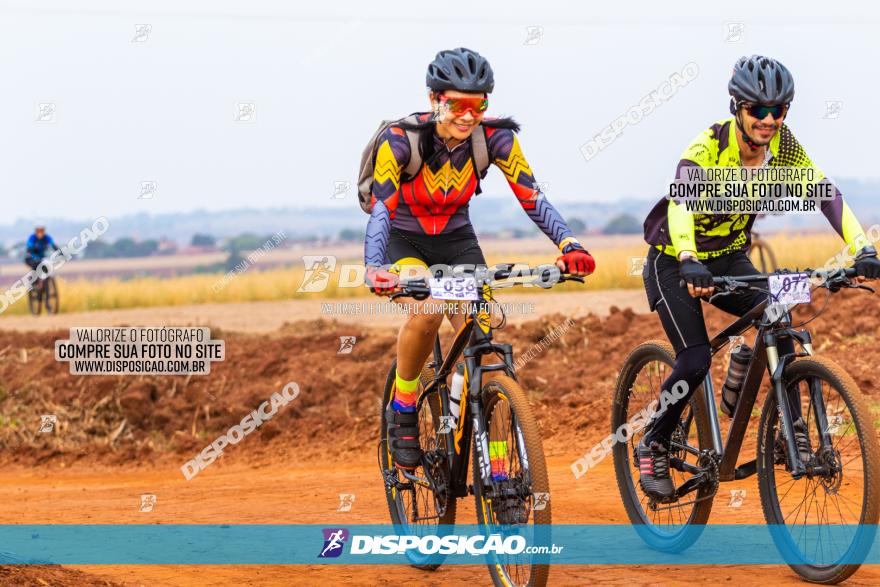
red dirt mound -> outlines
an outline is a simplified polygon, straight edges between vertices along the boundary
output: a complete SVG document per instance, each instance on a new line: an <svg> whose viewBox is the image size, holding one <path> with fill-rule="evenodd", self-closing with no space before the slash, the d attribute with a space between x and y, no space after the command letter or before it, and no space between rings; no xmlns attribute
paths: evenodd
<svg viewBox="0 0 880 587"><path fill-rule="evenodd" d="M177 460L189 459L290 381L298 382L302 393L253 433L246 450L229 453L250 459L262 452L282 447L303 459L360 450L377 441L381 391L396 342L395 332L318 320L289 324L270 336L213 332L211 337L226 339L227 360L213 364L210 376L72 376L53 356L54 341L68 333L0 333L0 460L32 464L50 461L64 463L96 459L110 465L169 456ZM592 315L572 320L557 314L498 330L495 339L512 343L519 356L532 356L519 370L520 380L532 396L549 453L562 448L575 432L580 440L607 435L611 399L617 372L627 353L641 341L664 336L657 317L614 308L604 320ZM873 374L880 358L876 345L880 320L880 300L859 292L843 292L832 299L826 312L808 326L814 334L816 350L843 364L868 396L876 403L880 398ZM732 319L709 307L706 311L710 331L717 330ZM41 414L56 414L57 423L52 433L39 433ZM340 335L358 337L351 354L337 354ZM817 306L797 309L800 321L815 312ZM725 366L720 360L713 367L718 378Z"/></svg>

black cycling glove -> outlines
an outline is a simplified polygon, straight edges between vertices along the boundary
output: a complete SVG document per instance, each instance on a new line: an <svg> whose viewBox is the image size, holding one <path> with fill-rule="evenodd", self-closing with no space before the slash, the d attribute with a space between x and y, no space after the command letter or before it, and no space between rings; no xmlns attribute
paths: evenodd
<svg viewBox="0 0 880 587"><path fill-rule="evenodd" d="M880 279L880 259L878 259L876 249L872 246L861 249L856 259L854 265L858 276L870 279Z"/></svg>
<svg viewBox="0 0 880 587"><path fill-rule="evenodd" d="M713 275L705 265L694 259L687 258L680 262L679 272L681 277L686 283L698 288L708 288L713 286Z"/></svg>

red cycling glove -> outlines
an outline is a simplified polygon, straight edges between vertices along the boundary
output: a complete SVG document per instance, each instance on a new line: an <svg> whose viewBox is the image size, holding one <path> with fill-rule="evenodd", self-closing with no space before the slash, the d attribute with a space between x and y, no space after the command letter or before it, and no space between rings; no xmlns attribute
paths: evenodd
<svg viewBox="0 0 880 587"><path fill-rule="evenodd" d="M595 260L584 248L572 248L568 252L558 257L556 261L557 265L561 262L564 266L563 271L578 276L592 274L595 270L596 265Z"/></svg>
<svg viewBox="0 0 880 587"><path fill-rule="evenodd" d="M367 267L366 272L366 284L372 292L378 295L390 295L396 290L399 282L399 276L389 271L375 267Z"/></svg>

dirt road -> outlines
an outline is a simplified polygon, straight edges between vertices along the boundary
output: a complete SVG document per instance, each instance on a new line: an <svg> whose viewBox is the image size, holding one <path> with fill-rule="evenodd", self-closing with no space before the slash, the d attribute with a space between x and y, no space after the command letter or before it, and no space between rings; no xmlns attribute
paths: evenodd
<svg viewBox="0 0 880 587"><path fill-rule="evenodd" d="M5 505L0 513L1 523L251 523L322 523L330 526L363 523L387 523L387 510L375 463L366 455L336 463L298 461L295 453L268 456L251 463L217 463L187 483L172 460L160 467L113 468L89 466L66 469L51 467L6 469L0 484L0 498ZM403 566L309 566L174 566L85 566L69 567L85 573L81 580L109 581L126 585L199 586L245 584L267 586L304 585L324 581L332 585L483 585L490 582L485 567L449 565L432 574ZM694 585L711 578L712 583L730 582L737 585L802 584L787 567L637 566L558 566L551 570L551 585ZM550 458L550 477L555 521L570 523L624 523L626 519L617 493L610 459L577 481L568 466L578 455L571 453ZM748 492L741 508L730 508L723 496L716 500L711 523L762 522L756 484L751 480L730 485ZM880 569L864 567L847 585L876 585L880 580ZM357 495L352 512L336 512L340 491ZM457 517L462 524L475 522L472 500L466 499ZM139 512L140 493L156 494L156 506L152 512Z"/></svg>
<svg viewBox="0 0 880 587"><path fill-rule="evenodd" d="M312 315L273 331L223 332L228 356L208 377L73 377L53 356L54 340L67 335L62 329L23 332L0 328L0 496L3 523L384 523L389 520L374 460L382 383L397 341L392 329L317 319ZM561 302L567 294L543 296L555 302L539 318L516 322L497 333L497 339L512 343L518 354L534 356L517 371L523 386L529 392L549 460L554 523L625 523L609 460L577 481L569 466L607 432L612 391L622 358L639 342L664 336L655 315L638 314L627 307L626 292L616 292L607 299L607 315L579 315L569 323ZM198 566L0 567L1 585L315 585L485 585L490 577L483 567L447 566L430 575L407 567ZM880 304L858 292L844 292L833 300L825 314L810 324L816 351L846 366L880 419L880 393L875 378ZM642 566L553 567L550 585L686 585L729 582L741 585L800 584L787 567L668 567ZM192 481L185 481L178 467L289 381L299 382L303 394ZM754 479L723 486L710 522L726 523L763 521ZM848 584L864 585L880 583L880 570L864 567ZM336 512L340 492L357 494L353 511ZM747 489L746 499L741 508L727 507L730 489ZM50 434L38 433L42 414L56 414L58 424ZM357 341L351 354L338 354L340 335L356 335ZM708 308L708 327L714 331L729 322L729 318ZM138 512L142 493L157 495L154 512ZM474 522L473 504L466 500L458 521ZM142 320L128 317L126 323L165 324L155 314ZM822 304L797 310L798 321L807 318ZM722 377L723 360L712 365L716 382ZM236 323L236 310L226 307L227 325ZM78 316L75 323L93 325L102 323ZM742 450L755 450L752 435ZM601 307L594 298L589 309Z"/></svg>

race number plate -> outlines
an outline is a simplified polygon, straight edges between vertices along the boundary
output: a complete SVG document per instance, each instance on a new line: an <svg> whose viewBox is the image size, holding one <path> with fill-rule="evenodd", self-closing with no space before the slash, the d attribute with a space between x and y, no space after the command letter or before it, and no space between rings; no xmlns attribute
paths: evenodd
<svg viewBox="0 0 880 587"><path fill-rule="evenodd" d="M772 303L785 304L796 304L809 303L811 300L810 281L807 273L795 273L789 274L769 275L768 284Z"/></svg>
<svg viewBox="0 0 880 587"><path fill-rule="evenodd" d="M459 277L448 277L434 278L430 279L431 296L435 299L452 300L479 300L479 293L477 288L476 279L472 276L463 276Z"/></svg>

